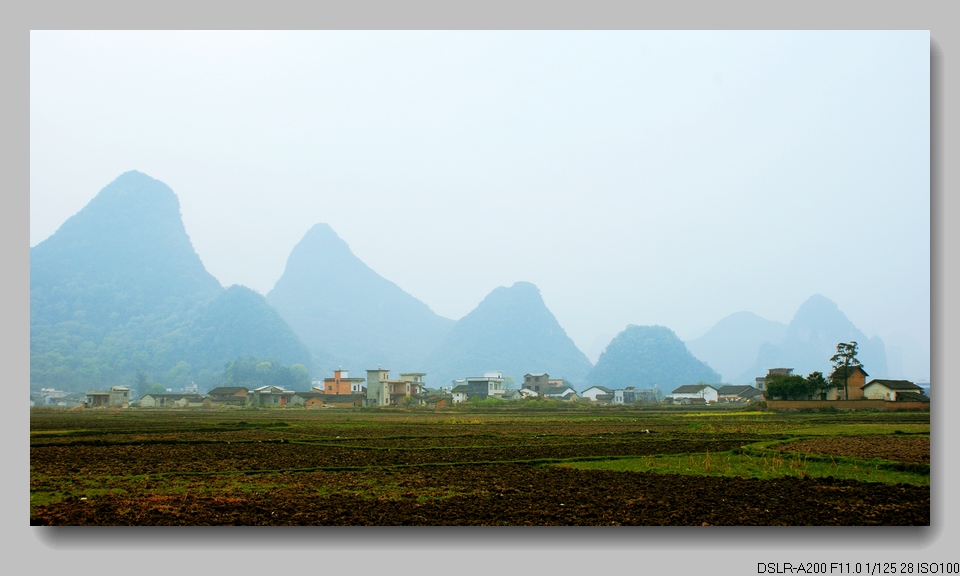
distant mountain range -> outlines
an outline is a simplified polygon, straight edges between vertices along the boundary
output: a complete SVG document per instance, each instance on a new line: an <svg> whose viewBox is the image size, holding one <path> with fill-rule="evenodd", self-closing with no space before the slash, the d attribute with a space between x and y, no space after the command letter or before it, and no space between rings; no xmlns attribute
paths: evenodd
<svg viewBox="0 0 960 576"><path fill-rule="evenodd" d="M595 365L579 350L544 303L536 286L525 281L493 289L473 311L457 321L436 315L429 307L365 265L327 223L314 225L290 253L283 274L266 297L241 285L224 288L206 271L183 226L177 196L164 183L134 170L120 175L50 237L30 250L31 386L79 391L117 384L131 384L140 371L159 384L190 378L203 388L217 386L227 364L241 357L304 365L313 378L323 378L339 367L358 373L379 366L394 372L425 372L428 387L448 385L454 380L498 370L520 386L525 373L547 373L582 389L591 384L665 389L688 383L749 383L772 367L791 367L800 375L816 369L827 373L837 342L855 340L861 344L860 358L873 378L886 376L884 344L877 338L867 338L826 298L816 295L802 305L788 326L743 311L723 319L702 337L685 344L663 326L628 326L608 344Z"/></svg>
<svg viewBox="0 0 960 576"><path fill-rule="evenodd" d="M749 370L757 363L759 351L764 344L781 341L788 330L786 324L765 319L751 312L737 312L722 319L701 337L686 342L687 348L698 358L703 360L720 373L725 383L739 383L743 374ZM748 381L742 382L753 384L753 378ZM765 372L755 376L765 376Z"/></svg>
<svg viewBox="0 0 960 576"><path fill-rule="evenodd" d="M720 370L725 383L740 384L753 384L756 377L764 376L771 367L793 368L795 374L805 376L814 371L820 371L827 375L832 371L831 357L835 354L837 343L856 341L859 349L858 358L872 378L884 378L888 377L886 354L883 341L879 337L868 338L841 312L836 304L822 295L813 295L801 305L788 325L769 321L747 312L734 313L720 321L703 336L687 343L688 348L699 358Z"/></svg>

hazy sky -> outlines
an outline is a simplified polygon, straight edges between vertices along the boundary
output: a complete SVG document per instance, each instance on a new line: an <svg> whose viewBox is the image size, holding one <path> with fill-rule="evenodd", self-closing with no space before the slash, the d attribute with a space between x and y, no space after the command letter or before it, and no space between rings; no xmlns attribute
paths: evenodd
<svg viewBox="0 0 960 576"><path fill-rule="evenodd" d="M224 286L241 283L266 295L280 276L290 251L314 223L327 222L368 266L452 320L468 314L494 287L532 281L571 338L592 359L626 324L667 325L683 339L695 338L730 313L746 310L783 323L815 292L830 298L867 335L922 352L905 378L929 377L930 287L930 38L928 31L781 32L551 31L521 32L193 32L33 31L30 35L30 244L45 239L122 172L135 168L168 184L179 197L185 226L205 266Z"/></svg>

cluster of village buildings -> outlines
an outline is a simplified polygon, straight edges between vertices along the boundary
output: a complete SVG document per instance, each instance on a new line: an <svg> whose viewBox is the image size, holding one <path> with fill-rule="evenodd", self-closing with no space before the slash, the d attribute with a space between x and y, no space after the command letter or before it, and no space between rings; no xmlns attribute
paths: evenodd
<svg viewBox="0 0 960 576"><path fill-rule="evenodd" d="M860 365L842 369L843 374L833 373L829 381L845 383L832 385L820 392L818 397L806 398L800 402L813 401L872 400L906 403L929 403L929 399L921 386L906 380L874 379L867 382L868 373ZM667 397L667 401L684 404L708 404L716 402L733 401L737 398L748 401L767 400L767 384L776 376L793 376L793 368L774 368L769 370L766 376L756 378L756 386L722 386L717 388L708 384L685 385L676 389Z"/></svg>
<svg viewBox="0 0 960 576"><path fill-rule="evenodd" d="M563 401L586 401L596 404L617 405L660 402L682 404L745 403L765 400L766 382L778 375L792 375L792 368L773 368L765 377L757 378L755 386L695 384L683 385L661 398L658 390L640 389L631 386L615 389L594 385L579 393L561 379L553 379L546 373L526 374L521 388L504 388L505 379L501 372L486 372L481 376L454 381L450 386L433 389L425 387L424 373L401 373L398 378L390 378L389 369L366 370L366 377L350 377L347 370L337 369L332 377L314 381L310 392L292 391L269 385L250 389L243 386L220 386L202 396L194 385L181 392L149 393L136 400L131 399L129 387L115 386L108 390L88 391L81 405L88 408L137 406L145 408L167 407L272 406L280 407L299 406L307 408L340 407L426 406L436 408L490 398L510 401L531 398L553 399ZM819 400L844 400L869 399L893 402L929 402L921 387L908 381L876 379L866 382L867 373L860 367L854 367L848 374L846 386L828 389ZM64 393L42 388L39 405L64 405Z"/></svg>

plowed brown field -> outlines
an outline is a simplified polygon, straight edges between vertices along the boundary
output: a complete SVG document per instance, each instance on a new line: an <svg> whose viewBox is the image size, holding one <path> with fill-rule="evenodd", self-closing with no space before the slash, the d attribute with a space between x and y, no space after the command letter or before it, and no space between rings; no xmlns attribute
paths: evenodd
<svg viewBox="0 0 960 576"><path fill-rule="evenodd" d="M556 461L664 454L719 453L773 437L760 426L713 426L708 432L690 431L689 420L663 419L477 417L469 422L364 416L353 422L328 416L298 416L288 422L273 416L250 423L237 420L247 416L178 416L151 414L91 417L41 414L31 419L31 525L749 525L928 525L931 519L929 486L891 485L824 478L754 479L572 469L547 465ZM782 445L784 450L888 459L903 462L930 462L929 438L888 436L808 439Z"/></svg>
<svg viewBox="0 0 960 576"><path fill-rule="evenodd" d="M785 450L814 454L836 455L863 458L879 458L911 463L930 463L930 437L919 436L886 436L884 437L853 437L823 438L804 440L783 445Z"/></svg>

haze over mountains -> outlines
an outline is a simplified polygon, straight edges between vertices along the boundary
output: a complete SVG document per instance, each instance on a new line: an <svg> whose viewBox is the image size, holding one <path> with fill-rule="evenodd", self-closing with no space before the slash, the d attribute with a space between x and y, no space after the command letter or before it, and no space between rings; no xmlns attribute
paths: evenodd
<svg viewBox="0 0 960 576"><path fill-rule="evenodd" d="M241 287L225 289L207 272L183 228L177 196L164 183L132 170L119 176L50 237L30 250L31 328L31 386L76 390L93 389L114 384L131 384L140 369L154 382L163 382L170 369L185 361L195 380L212 383L226 362L240 355L257 354L262 360L274 356L280 363L312 365L308 350L259 294Z"/></svg>
<svg viewBox="0 0 960 576"><path fill-rule="evenodd" d="M283 274L266 297L241 285L224 288L206 271L183 226L177 196L164 183L134 170L115 179L50 237L31 249L31 386L81 391L117 384L131 384L140 370L152 381L171 385L186 374L204 389L218 385L225 364L243 356L305 366L313 378L324 378L340 366L357 374L378 366L399 372L425 372L428 387L449 386L451 381L495 370L511 376L519 386L525 373L544 373L570 381L579 391L591 384L667 388L686 383L749 383L772 367L791 367L801 375L813 370L827 371L837 342L855 340L861 344L861 360L872 377L886 377L886 356L880 338L866 338L829 299L816 295L803 304L788 326L744 312L726 317L703 336L684 345L668 327L630 325L610 342L594 367L545 305L537 286L527 282L493 288L475 309L457 321L439 316L425 304L362 263L327 223L314 225L290 253Z"/></svg>
<svg viewBox="0 0 960 576"><path fill-rule="evenodd" d="M874 378L886 378L888 374L884 343L878 337L868 338L847 318L834 302L821 295L813 295L801 305L788 325L767 320L748 312L735 313L721 320L703 336L687 343L688 348L698 357L719 370L725 383L738 384L753 384L756 377L765 375L769 368L778 367L793 368L795 374L805 376L814 370L828 374L831 369L829 358L836 354L836 343L856 341L859 347L858 359L863 363L866 371Z"/></svg>
<svg viewBox="0 0 960 576"><path fill-rule="evenodd" d="M454 321L437 315L426 305L368 267L353 254L345 242L327 224L317 224L310 229L291 252L282 276L266 297L269 302L309 347L319 365L330 371L341 367L358 372L381 365L385 368L417 371L415 365L435 348L454 325Z"/></svg>
<svg viewBox="0 0 960 576"><path fill-rule="evenodd" d="M735 383L757 360L758 351L766 342L780 342L787 330L786 324L765 319L751 312L742 311L732 314L722 319L701 337L686 342L688 349L696 356L702 359L721 374L727 383Z"/></svg>

